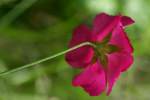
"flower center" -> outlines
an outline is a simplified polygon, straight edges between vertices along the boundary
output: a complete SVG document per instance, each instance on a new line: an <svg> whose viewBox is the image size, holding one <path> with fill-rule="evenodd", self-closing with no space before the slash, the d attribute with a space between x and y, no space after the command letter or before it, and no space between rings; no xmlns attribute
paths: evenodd
<svg viewBox="0 0 150 100"><path fill-rule="evenodd" d="M108 59L107 55L110 54L117 52L121 51L119 50L121 49L117 46L112 44L109 44L110 38L111 38L111 34L110 34L104 38L102 42L96 42L92 43L95 44L94 52L95 50L94 54L95 52L93 59L92 58L92 63L94 63L98 60L99 60L101 64L102 64L105 69L107 68L108 64Z"/></svg>

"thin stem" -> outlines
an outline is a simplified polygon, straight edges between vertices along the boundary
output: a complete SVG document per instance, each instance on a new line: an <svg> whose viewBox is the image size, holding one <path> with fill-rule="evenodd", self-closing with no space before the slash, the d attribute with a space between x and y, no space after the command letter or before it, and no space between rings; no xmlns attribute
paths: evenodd
<svg viewBox="0 0 150 100"><path fill-rule="evenodd" d="M22 66L14 69L10 70L0 73L0 76L3 76L8 74L13 73L17 71L19 71L33 66L46 61L49 60L53 59L53 58L57 57L66 53L74 50L81 47L87 45L91 45L89 46L95 47L95 45L93 43L89 42L84 42L71 48L66 50L53 55L42 59L28 64Z"/></svg>

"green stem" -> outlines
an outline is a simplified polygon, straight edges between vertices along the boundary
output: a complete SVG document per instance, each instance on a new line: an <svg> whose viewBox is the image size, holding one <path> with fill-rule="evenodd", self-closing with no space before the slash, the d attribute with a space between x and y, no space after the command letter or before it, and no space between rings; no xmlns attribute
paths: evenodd
<svg viewBox="0 0 150 100"><path fill-rule="evenodd" d="M68 52L72 51L83 46L89 45L90 46L95 47L95 45L93 43L89 42L84 42L71 48L61 52L53 55L40 60L30 63L20 67L10 70L0 73L0 76L3 76L8 74L13 73L17 71L19 71L33 66L46 61L54 58L64 54Z"/></svg>

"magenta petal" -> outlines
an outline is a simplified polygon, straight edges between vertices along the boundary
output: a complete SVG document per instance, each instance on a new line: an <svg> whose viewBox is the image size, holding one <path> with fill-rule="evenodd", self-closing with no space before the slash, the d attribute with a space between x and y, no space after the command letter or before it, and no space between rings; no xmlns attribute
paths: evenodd
<svg viewBox="0 0 150 100"><path fill-rule="evenodd" d="M125 58L123 59L124 61L124 66L121 67L121 71L123 72L126 71L130 66L131 68L131 64L133 64L133 58L132 54L125 54L123 55L122 53L122 58Z"/></svg>
<svg viewBox="0 0 150 100"><path fill-rule="evenodd" d="M82 42L89 41L91 36L91 31L86 25L82 24L80 25L74 29L72 36L72 38L69 44L69 47L71 47L81 43Z"/></svg>
<svg viewBox="0 0 150 100"><path fill-rule="evenodd" d="M101 13L97 15L96 16L93 23L94 27L93 25L94 29L93 28L95 34L96 33L101 33L99 32L104 31L102 30L106 28L104 27L107 27L109 23L110 25L110 21L111 23L113 19L114 20L115 17L113 16L109 16L109 15L105 13Z"/></svg>
<svg viewBox="0 0 150 100"><path fill-rule="evenodd" d="M133 63L133 59L132 55L127 53L121 52L117 53L114 53L109 55L108 58L109 62L109 66L107 74L108 78L107 77L108 81L108 86L107 95L109 95L111 91L113 86L120 74L122 72L128 69L131 64Z"/></svg>
<svg viewBox="0 0 150 100"><path fill-rule="evenodd" d="M93 37L92 35L93 40L102 41L102 39L110 33L115 26L116 28L116 26L120 21L121 16L112 16L106 14L106 13L102 13L96 16L93 23L94 24L93 28L94 26L93 33Z"/></svg>
<svg viewBox="0 0 150 100"><path fill-rule="evenodd" d="M123 26L126 26L134 23L134 20L129 17L125 16L124 15L121 19L121 22Z"/></svg>
<svg viewBox="0 0 150 100"><path fill-rule="evenodd" d="M106 86L105 81L105 75L104 70L103 70L101 65L97 63L94 64L89 66L83 71L83 72L76 76L73 80L73 85L76 86L81 86L86 91L90 94L88 95L95 96L96 96L100 94L104 91Z"/></svg>
<svg viewBox="0 0 150 100"><path fill-rule="evenodd" d="M82 47L73 51L70 52L66 54L66 61L73 67L86 67L89 63L90 65L91 60L93 56L93 51L92 47L88 46L83 46L85 47ZM89 40L91 33L87 26L83 25L81 25L75 29L71 40L69 46L70 47L72 47L86 41L90 41Z"/></svg>
<svg viewBox="0 0 150 100"><path fill-rule="evenodd" d="M86 46L82 47L73 51L70 52L66 54L66 61L73 67L80 68L85 67L90 64L93 56L94 51L93 50L90 46Z"/></svg>
<svg viewBox="0 0 150 100"><path fill-rule="evenodd" d="M110 42L110 44L113 44L119 47L121 50L122 51L126 52L131 53L133 52L133 48L129 40L127 35L124 31L121 25L117 24L119 25L113 30L112 36Z"/></svg>
<svg viewBox="0 0 150 100"><path fill-rule="evenodd" d="M113 30L112 36L110 41L110 45L111 44L118 46L120 49L121 50L116 53L110 54L108 57L109 65L107 66L109 66L107 74L108 78L107 77L108 81L108 86L107 95L109 95L111 91L113 86L117 79L120 75L120 73L126 71L133 62L133 58L132 55L133 49L131 44L128 38L121 25L117 24L119 25Z"/></svg>

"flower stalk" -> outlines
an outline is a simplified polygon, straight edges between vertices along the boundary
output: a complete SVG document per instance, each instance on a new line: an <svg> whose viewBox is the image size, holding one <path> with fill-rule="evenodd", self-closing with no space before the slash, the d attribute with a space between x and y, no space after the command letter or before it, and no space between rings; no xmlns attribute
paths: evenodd
<svg viewBox="0 0 150 100"><path fill-rule="evenodd" d="M11 70L5 71L1 73L0 72L0 76L5 76L5 75L13 73L19 71L32 67L35 65L40 64L41 63L55 58L69 52L84 46L90 45L89 46L95 47L95 45L93 43L89 42L84 42L80 44L66 50L58 53L51 56L49 56L40 60L27 64L17 68Z"/></svg>

